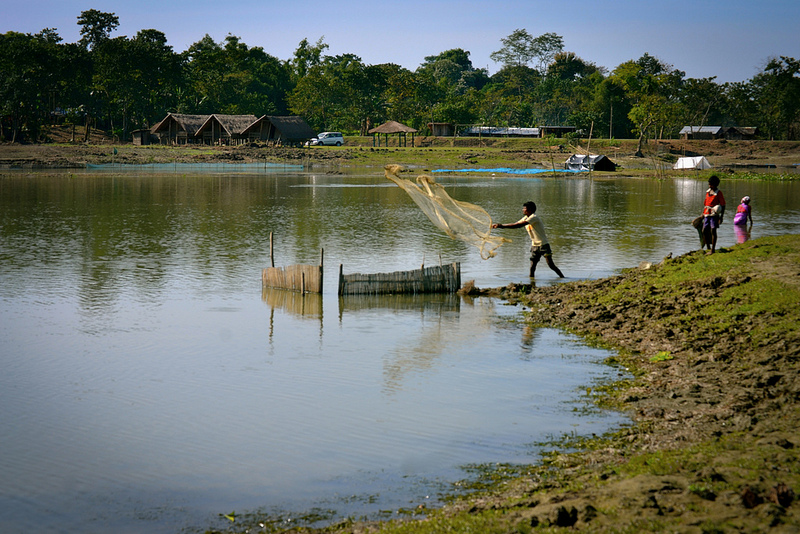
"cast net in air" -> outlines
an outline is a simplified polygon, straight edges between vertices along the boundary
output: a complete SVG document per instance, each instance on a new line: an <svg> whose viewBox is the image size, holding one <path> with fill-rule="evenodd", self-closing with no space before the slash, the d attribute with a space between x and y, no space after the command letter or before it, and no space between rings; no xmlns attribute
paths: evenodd
<svg viewBox="0 0 800 534"><path fill-rule="evenodd" d="M511 240L501 237L491 235L492 220L488 213L481 207L473 204L456 200L450 197L442 186L436 183L432 177L423 174L416 178L416 183L398 176L402 166L392 164L385 166L385 176L404 190L434 224L452 238L463 241L478 248L483 259L494 257L496 248Z"/></svg>

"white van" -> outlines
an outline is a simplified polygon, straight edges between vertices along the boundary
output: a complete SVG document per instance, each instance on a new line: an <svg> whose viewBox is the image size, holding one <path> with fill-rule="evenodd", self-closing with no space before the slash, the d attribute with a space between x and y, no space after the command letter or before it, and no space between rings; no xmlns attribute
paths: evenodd
<svg viewBox="0 0 800 534"><path fill-rule="evenodd" d="M342 146L344 141L343 136L341 132L321 132L317 137L310 140L310 145L323 145Z"/></svg>

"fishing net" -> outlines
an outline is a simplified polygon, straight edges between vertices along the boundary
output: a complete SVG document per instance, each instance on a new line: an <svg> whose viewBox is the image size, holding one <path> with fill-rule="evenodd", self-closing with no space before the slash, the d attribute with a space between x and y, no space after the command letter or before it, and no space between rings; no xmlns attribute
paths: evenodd
<svg viewBox="0 0 800 534"><path fill-rule="evenodd" d="M442 186L436 183L432 177L423 174L416 178L416 183L398 176L402 166L389 164L385 168L385 176L404 190L434 224L452 238L463 241L478 248L483 259L487 259L497 255L494 251L509 239L491 235L492 220L488 213L481 207L473 204L456 200L450 197Z"/></svg>

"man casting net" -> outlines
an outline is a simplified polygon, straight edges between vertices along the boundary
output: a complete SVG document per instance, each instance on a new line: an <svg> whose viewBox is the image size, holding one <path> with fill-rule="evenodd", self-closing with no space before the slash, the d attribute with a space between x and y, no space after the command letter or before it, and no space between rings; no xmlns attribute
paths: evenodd
<svg viewBox="0 0 800 534"><path fill-rule="evenodd" d="M385 176L404 190L434 224L452 238L463 241L478 248L483 259L487 259L496 255L494 251L509 239L491 235L492 221L488 213L481 207L473 204L456 200L450 197L442 186L436 183L432 177L423 174L416 178L416 183L398 176L402 166L393 164L385 166Z"/></svg>

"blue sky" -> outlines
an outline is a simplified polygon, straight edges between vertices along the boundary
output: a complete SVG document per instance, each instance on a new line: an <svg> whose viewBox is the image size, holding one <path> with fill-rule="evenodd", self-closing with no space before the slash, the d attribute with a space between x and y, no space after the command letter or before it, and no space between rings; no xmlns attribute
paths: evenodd
<svg viewBox="0 0 800 534"><path fill-rule="evenodd" d="M473 65L495 73L501 66L490 60L490 54L502 47L501 40L520 27L535 37L549 31L563 36L566 50L611 71L622 62L650 54L696 78L716 76L718 82L746 81L761 71L769 58L782 55L800 59L800 3L796 0L705 0L685 1L617 0L613 2L578 0L545 1L533 0L460 0L325 0L137 0L124 2L105 0L0 0L0 33L8 31L35 33L46 27L55 28L66 43L79 40L78 14L88 8L117 14L121 24L113 36L126 35L131 37L143 28L163 31L174 50L180 53L208 33L218 43L231 33L250 47L259 46L282 61L290 58L303 37L313 43L323 36L330 55L353 53L368 64L395 63L414 71L425 58L456 47L469 51Z"/></svg>

